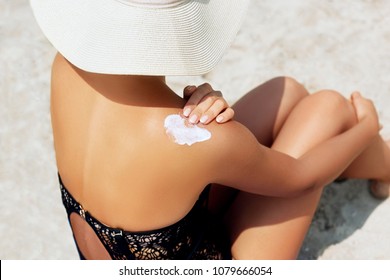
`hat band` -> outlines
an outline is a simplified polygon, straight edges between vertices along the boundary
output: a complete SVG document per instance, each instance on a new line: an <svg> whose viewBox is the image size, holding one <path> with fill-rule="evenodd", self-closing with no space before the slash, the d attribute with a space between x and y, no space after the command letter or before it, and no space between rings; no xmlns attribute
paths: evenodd
<svg viewBox="0 0 390 280"><path fill-rule="evenodd" d="M172 7L177 6L183 3L188 2L188 0L115 0L122 3L126 5L148 8L168 8Z"/></svg>

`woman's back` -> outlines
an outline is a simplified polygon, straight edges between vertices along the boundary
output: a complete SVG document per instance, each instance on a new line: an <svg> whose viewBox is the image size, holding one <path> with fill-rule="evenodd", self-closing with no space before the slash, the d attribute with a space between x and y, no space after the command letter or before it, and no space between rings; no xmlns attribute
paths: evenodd
<svg viewBox="0 0 390 280"><path fill-rule="evenodd" d="M173 95L162 79L160 84L149 83L147 87L140 88L136 85L112 84L100 79L96 79L94 74L84 72L70 65L62 56L58 55L53 65L52 82L52 119L56 153L59 172L67 189L83 207L105 224L133 231L151 230L169 225L179 220L189 212L208 182L208 166L201 164L207 153L207 144L186 146L175 144L166 134L164 126L164 118L170 114L178 114L184 103L180 97ZM138 91L133 95L130 89Z"/></svg>

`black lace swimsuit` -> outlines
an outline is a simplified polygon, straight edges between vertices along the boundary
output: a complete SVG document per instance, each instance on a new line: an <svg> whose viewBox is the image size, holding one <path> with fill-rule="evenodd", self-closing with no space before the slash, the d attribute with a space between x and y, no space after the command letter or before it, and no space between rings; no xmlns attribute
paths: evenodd
<svg viewBox="0 0 390 280"><path fill-rule="evenodd" d="M85 210L72 196L66 189L59 176L60 185L62 200L67 212L69 223L71 213L76 213L82 217L91 227L110 255L112 259L124 260L128 259L147 260L182 259L231 259L229 246L223 226L214 219L211 219L206 207L207 205L209 186L203 191L195 205L187 215L179 221L169 226L163 228L150 231L138 232L131 232L109 227L101 223ZM77 248L81 259L85 259L78 247L76 242Z"/></svg>

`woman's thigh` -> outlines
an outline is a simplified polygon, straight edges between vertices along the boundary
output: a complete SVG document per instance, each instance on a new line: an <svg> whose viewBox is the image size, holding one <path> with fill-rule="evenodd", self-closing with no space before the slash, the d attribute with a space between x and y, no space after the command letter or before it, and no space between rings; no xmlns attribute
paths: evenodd
<svg viewBox="0 0 390 280"><path fill-rule="evenodd" d="M224 221L228 230L231 242L231 253L234 259L296 259L305 236L310 224L321 195L322 189L317 189L314 191L308 192L303 195L292 198L285 198L267 197L243 192L239 192L224 217Z"/></svg>
<svg viewBox="0 0 390 280"><path fill-rule="evenodd" d="M245 125L257 138L259 142L263 145L270 147L285 121L287 117L295 106L305 97L310 93L299 83L295 80L288 77L277 77L262 84L247 93L232 106L235 112L235 120Z"/></svg>

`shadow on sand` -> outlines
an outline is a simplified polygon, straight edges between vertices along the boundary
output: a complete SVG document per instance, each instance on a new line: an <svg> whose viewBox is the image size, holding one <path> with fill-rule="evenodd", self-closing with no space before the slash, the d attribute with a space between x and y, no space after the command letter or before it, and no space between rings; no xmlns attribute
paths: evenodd
<svg viewBox="0 0 390 280"><path fill-rule="evenodd" d="M349 180L342 183L334 183L326 187L323 194L311 226L305 240L299 255L297 259L304 260L318 259L329 246L340 242L352 235L355 231L360 229L374 210L382 201L374 199L369 193L368 188L368 181L364 180Z"/></svg>

